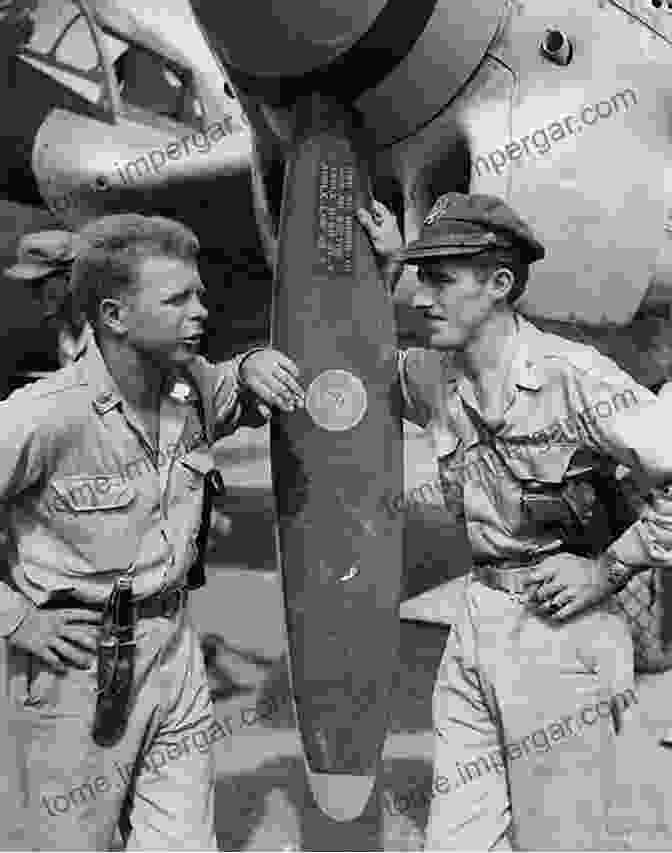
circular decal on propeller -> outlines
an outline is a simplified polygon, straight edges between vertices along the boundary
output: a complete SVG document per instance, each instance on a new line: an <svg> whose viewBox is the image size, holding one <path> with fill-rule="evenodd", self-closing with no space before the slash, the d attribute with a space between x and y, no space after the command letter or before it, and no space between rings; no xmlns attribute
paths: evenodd
<svg viewBox="0 0 672 853"><path fill-rule="evenodd" d="M331 369L323 372L316 377L307 389L305 402L306 410L318 426L330 431L345 431L353 428L363 419L368 407L366 388L358 377L345 370Z"/></svg>

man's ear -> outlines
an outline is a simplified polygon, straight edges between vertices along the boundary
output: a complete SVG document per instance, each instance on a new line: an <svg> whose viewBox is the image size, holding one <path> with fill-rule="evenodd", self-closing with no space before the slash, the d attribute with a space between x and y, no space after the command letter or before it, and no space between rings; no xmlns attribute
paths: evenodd
<svg viewBox="0 0 672 853"><path fill-rule="evenodd" d="M99 313L100 325L118 336L125 334L127 330L126 319L128 309L124 302L117 298L106 298L101 301L99 308Z"/></svg>
<svg viewBox="0 0 672 853"><path fill-rule="evenodd" d="M489 284L492 293L498 301L505 301L515 284L515 278L513 272L507 267L499 267L495 269L490 277Z"/></svg>

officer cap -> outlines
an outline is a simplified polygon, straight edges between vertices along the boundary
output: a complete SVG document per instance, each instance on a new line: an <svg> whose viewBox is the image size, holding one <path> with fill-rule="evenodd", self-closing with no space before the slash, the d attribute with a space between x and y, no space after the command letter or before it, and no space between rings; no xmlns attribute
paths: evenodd
<svg viewBox="0 0 672 853"><path fill-rule="evenodd" d="M404 263L415 264L436 258L473 256L491 249L514 248L519 249L523 263L531 263L544 257L545 251L543 245L536 239L528 225L500 198L482 194L464 194L452 192L439 197L425 219L418 239L410 243L399 257Z"/></svg>
<svg viewBox="0 0 672 853"><path fill-rule="evenodd" d="M62 230L46 230L24 235L19 242L17 250L17 263L3 271L5 275L12 278L24 280L38 280L59 272L68 273L81 243L76 234Z"/></svg>

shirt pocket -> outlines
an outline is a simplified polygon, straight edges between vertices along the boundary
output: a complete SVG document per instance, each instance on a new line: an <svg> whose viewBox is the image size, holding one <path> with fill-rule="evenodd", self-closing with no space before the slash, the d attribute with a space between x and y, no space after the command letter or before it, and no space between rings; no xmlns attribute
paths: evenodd
<svg viewBox="0 0 672 853"><path fill-rule="evenodd" d="M199 449L188 452L177 462L185 470L182 472L186 487L194 491L202 487L206 476L209 472L216 468L215 463L215 458L210 449Z"/></svg>
<svg viewBox="0 0 672 853"><path fill-rule="evenodd" d="M209 449L195 449L188 453L179 460L178 464L182 469L180 473L182 481L187 489L191 491L195 491L202 490L206 477L210 471L216 470L216 467L213 454Z"/></svg>
<svg viewBox="0 0 672 853"><path fill-rule="evenodd" d="M512 442L500 440L496 444L500 457L516 479L523 481L537 481L541 483L560 484L565 478L578 449L576 445L568 443L564 444L555 443L549 444L538 443L531 438L529 442Z"/></svg>
<svg viewBox="0 0 672 853"><path fill-rule="evenodd" d="M549 447L533 446L527 448L526 456L511 461L510 466L520 483L520 514L517 526L517 535L534 539L540 536L559 538L567 542L571 539L577 546L582 536L583 525L588 523L594 511L599 509L592 474L599 462L592 452L569 444L555 445Z"/></svg>
<svg viewBox="0 0 672 853"><path fill-rule="evenodd" d="M49 508L54 529L82 560L77 562L71 567L74 573L119 570L126 570L137 556L137 538L134 534L133 510L137 502L137 493L134 485L115 475L57 477L52 481Z"/></svg>

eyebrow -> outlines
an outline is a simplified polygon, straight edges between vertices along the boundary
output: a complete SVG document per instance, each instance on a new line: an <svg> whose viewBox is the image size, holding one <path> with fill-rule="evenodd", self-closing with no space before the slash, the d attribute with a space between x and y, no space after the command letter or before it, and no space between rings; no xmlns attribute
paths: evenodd
<svg viewBox="0 0 672 853"><path fill-rule="evenodd" d="M206 287L202 281L194 281L193 283L178 290L168 294L162 298L162 302L166 302L186 295L195 291L200 296L206 292Z"/></svg>
<svg viewBox="0 0 672 853"><path fill-rule="evenodd" d="M417 277L422 282L426 280L445 281L455 281L456 277L454 273L446 272L442 272L438 270L433 271L420 271Z"/></svg>

